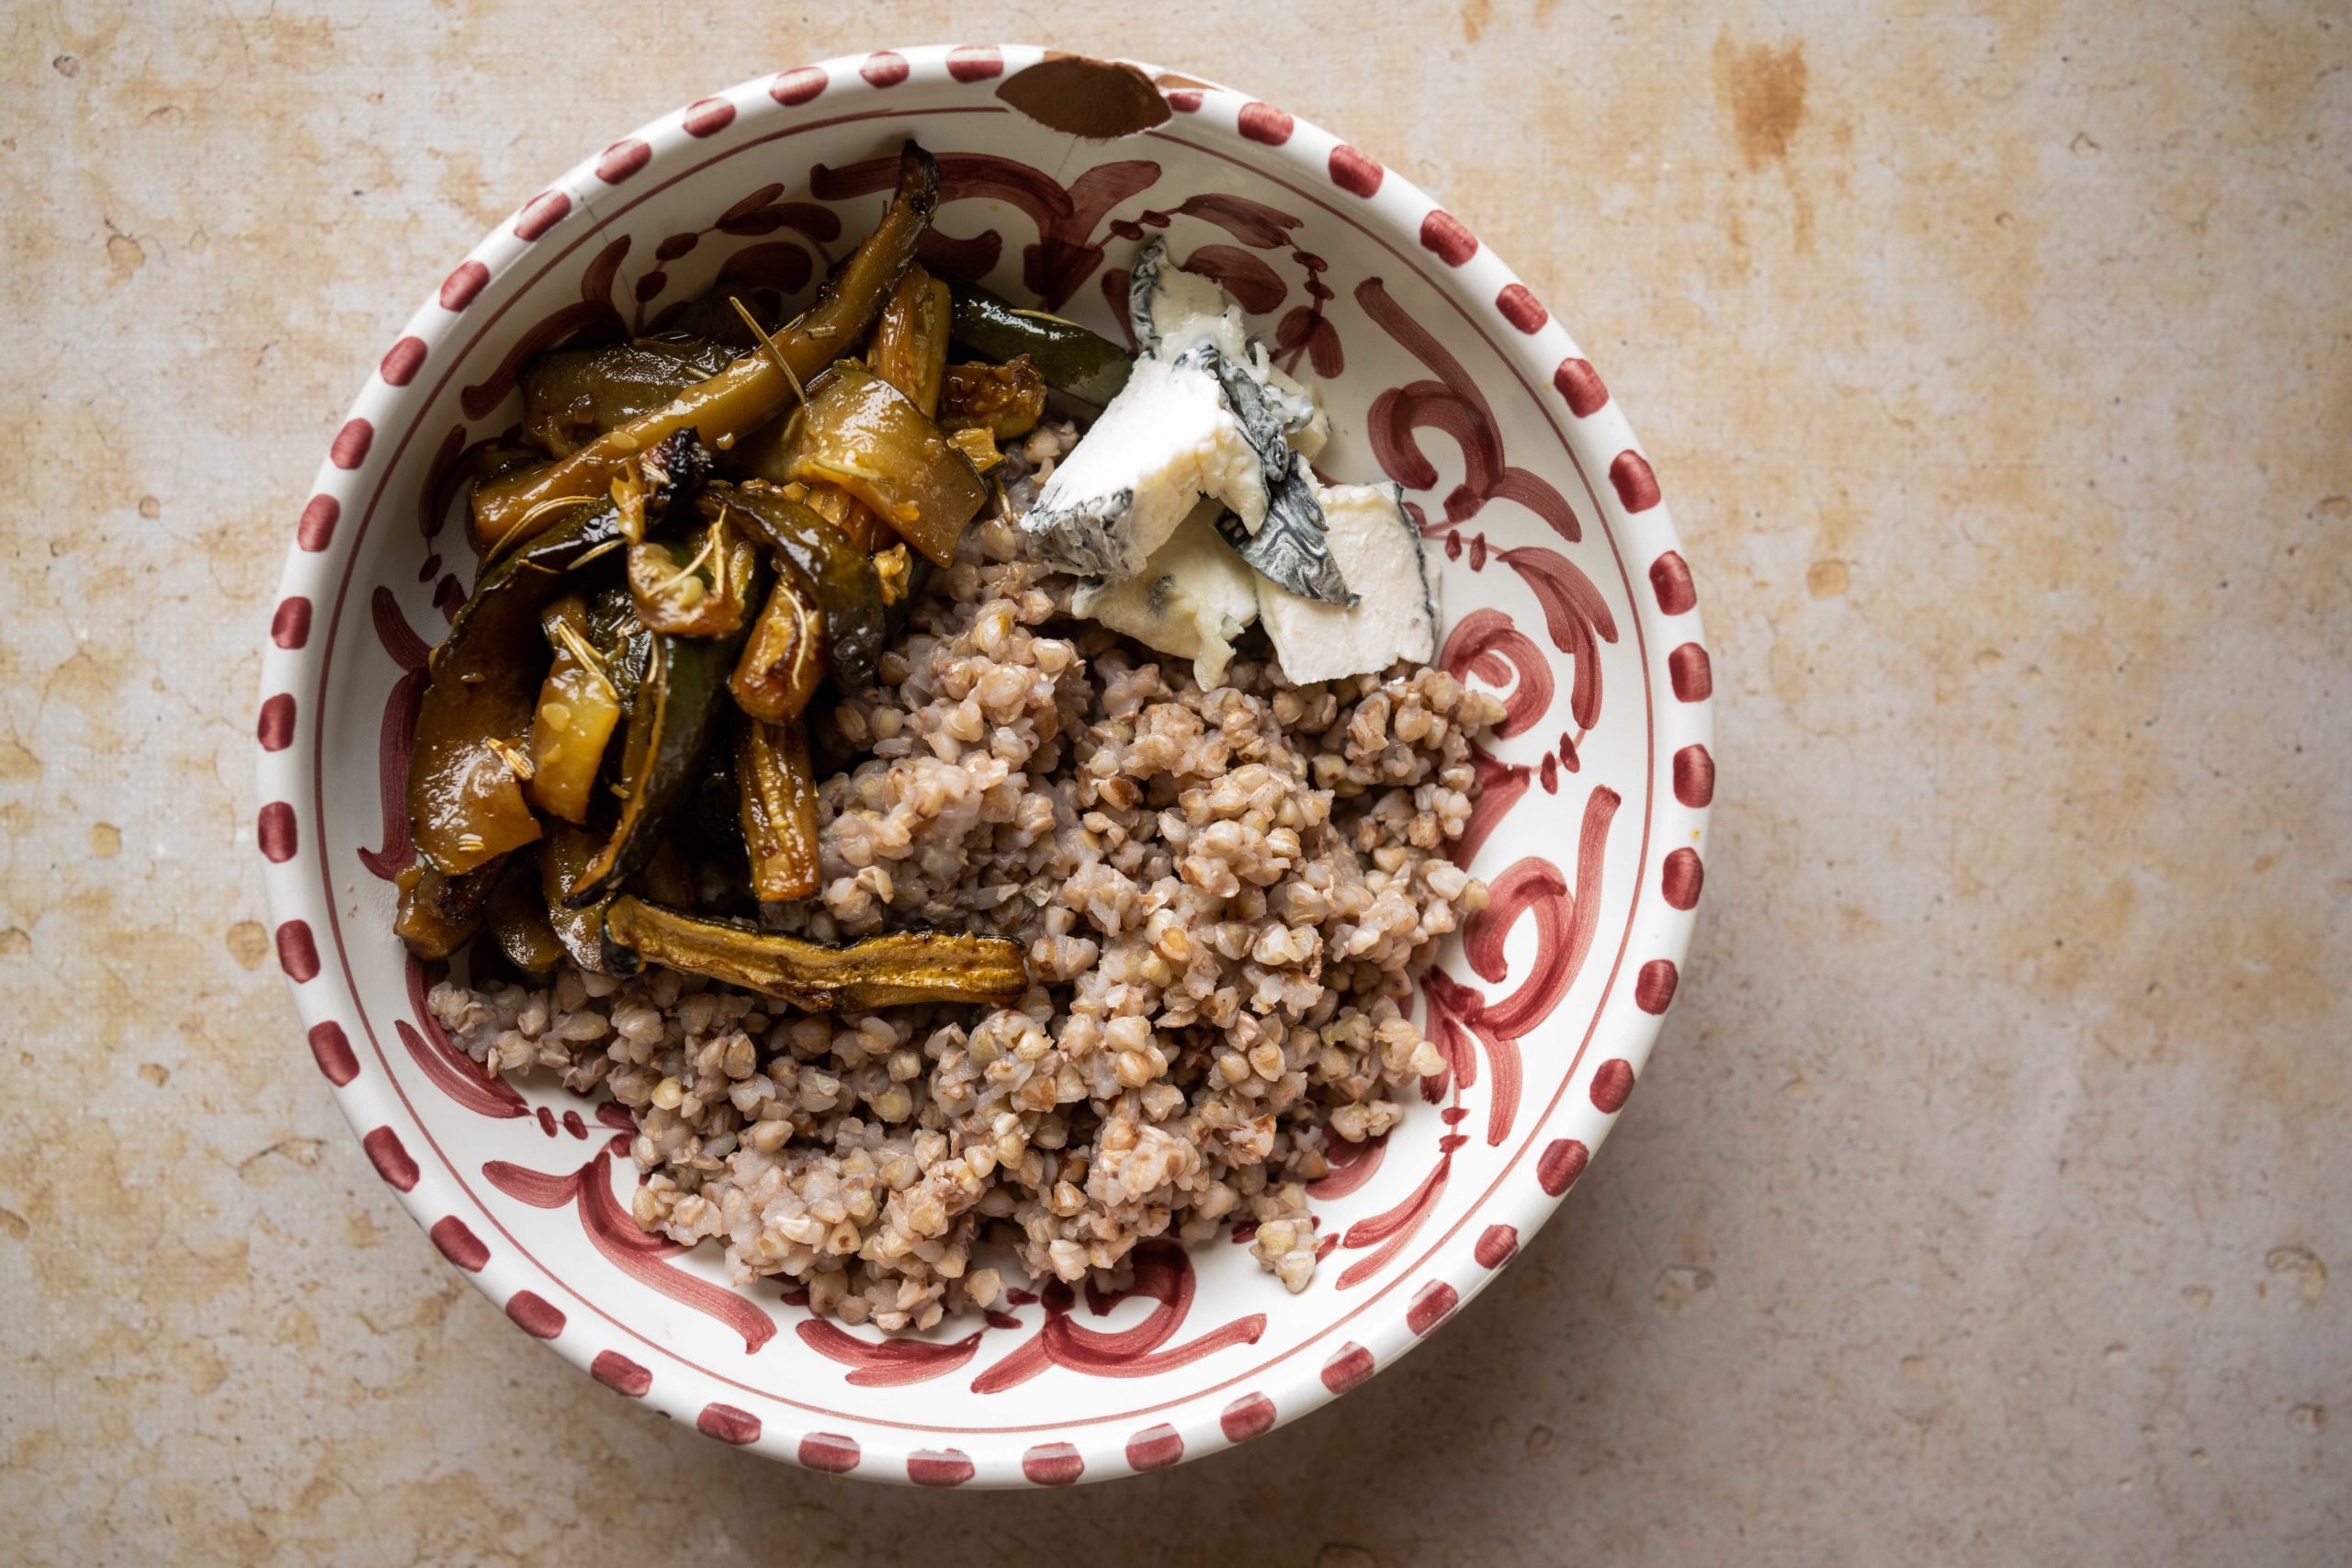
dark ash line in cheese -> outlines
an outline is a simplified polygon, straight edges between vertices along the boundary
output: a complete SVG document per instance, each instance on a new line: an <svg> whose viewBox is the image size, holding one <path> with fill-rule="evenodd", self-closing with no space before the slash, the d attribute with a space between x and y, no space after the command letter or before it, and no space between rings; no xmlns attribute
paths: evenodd
<svg viewBox="0 0 2352 1568"><path fill-rule="evenodd" d="M1299 455L1285 439L1284 423L1266 389L1246 367L1238 365L1205 343L1180 356L1180 362L1200 355L1213 370L1246 440L1257 453L1268 498L1267 514L1254 536L1230 510L1219 514L1216 524L1218 533L1256 570L1285 590L1322 603L1346 606L1357 602L1329 552L1323 512Z"/></svg>
<svg viewBox="0 0 2352 1568"><path fill-rule="evenodd" d="M1047 513L1042 531L1050 536L1054 557L1071 570L1095 576L1118 575L1125 562L1112 542L1112 530L1133 511L1135 496L1132 485Z"/></svg>
<svg viewBox="0 0 2352 1568"><path fill-rule="evenodd" d="M1349 589L1331 556L1321 527L1302 518L1290 501L1290 486L1273 492L1265 522L1254 536L1237 514L1225 509L1214 520L1217 533L1247 564L1272 582L1302 596L1338 605L1354 605L1361 597Z"/></svg>
<svg viewBox="0 0 2352 1568"><path fill-rule="evenodd" d="M1167 260L1166 241L1155 238L1138 255L1131 271L1127 304L1130 325L1140 355L1151 355L1157 353L1161 340L1150 302L1159 288Z"/></svg>

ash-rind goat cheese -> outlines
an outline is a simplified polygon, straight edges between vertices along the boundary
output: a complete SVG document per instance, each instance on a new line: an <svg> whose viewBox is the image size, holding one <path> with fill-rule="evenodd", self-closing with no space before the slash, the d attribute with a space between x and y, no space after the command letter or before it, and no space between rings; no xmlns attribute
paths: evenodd
<svg viewBox="0 0 2352 1568"><path fill-rule="evenodd" d="M1246 335L1237 316L1227 317L1232 303L1215 282L1170 265L1165 239L1153 239L1138 254L1131 269L1128 294L1130 326L1141 354L1161 356L1170 337L1177 351L1204 338L1239 352Z"/></svg>
<svg viewBox="0 0 2352 1568"><path fill-rule="evenodd" d="M1222 684L1233 653L1233 642L1260 615L1256 574L1223 543L1210 520L1221 510L1216 502L1204 502L1192 513L1137 574L1119 582L1084 584L1072 596L1071 612L1137 639L1157 650L1193 660L1195 678L1204 690Z"/></svg>
<svg viewBox="0 0 2352 1568"><path fill-rule="evenodd" d="M1126 385L1049 478L1020 525L1040 558L1094 578L1124 579L1138 573L1204 495L1215 497L1246 517L1263 519L1267 502L1261 455L1246 437L1227 401L1215 371L1202 355L1181 355L1171 362L1140 357Z"/></svg>
<svg viewBox="0 0 2352 1568"><path fill-rule="evenodd" d="M1328 437L1328 421L1313 396L1273 364L1263 343L1250 339L1240 309L1213 281L1171 266L1164 240L1156 240L1140 254L1132 271L1128 302L1132 331L1147 353L1165 359L1201 356L1215 372L1243 435L1258 452L1268 505L1261 513L1234 508L1217 518L1217 532L1258 571L1290 591L1334 604L1351 602L1351 591L1322 544L1322 518L1301 454L1311 457Z"/></svg>
<svg viewBox="0 0 2352 1568"><path fill-rule="evenodd" d="M1047 480L1021 525L1038 557L1100 580L1078 587L1071 610L1165 653L1190 660L1203 687L1221 685L1239 635L1261 619L1287 676L1300 684L1382 671L1401 659L1428 663L1437 655L1437 593L1414 528L1393 485L1319 487L1304 465L1328 436L1328 423L1314 397L1272 364L1264 344L1250 338L1241 311L1212 281L1176 270L1157 241L1136 260L1128 304L1142 354L1125 388Z"/></svg>
<svg viewBox="0 0 2352 1568"><path fill-rule="evenodd" d="M1311 460L1329 437L1329 422L1314 398L1303 385L1273 365L1262 343L1250 337L1240 308L1211 279L1170 265L1164 239L1156 239L1140 253L1132 271L1129 291L1130 326L1143 353L1166 359L1206 342L1237 365L1246 365L1280 413L1293 446Z"/></svg>
<svg viewBox="0 0 2352 1568"><path fill-rule="evenodd" d="M1348 607L1319 603L1263 581L1259 585L1259 608L1284 674L1299 684L1382 671L1400 658L1426 664L1436 658L1439 622L1438 590L1427 569L1419 534L1401 507L1401 493L1394 485L1340 485L1319 490L1329 549L1360 598Z"/></svg>
<svg viewBox="0 0 2352 1568"><path fill-rule="evenodd" d="M1253 524L1230 510L1218 514L1216 531L1256 571L1288 591L1325 603L1345 605L1355 597L1325 545L1325 525L1316 490L1302 457L1285 441L1274 396L1240 364L1205 344L1189 352L1214 355L1221 387L1244 434L1260 456L1267 504L1262 519Z"/></svg>

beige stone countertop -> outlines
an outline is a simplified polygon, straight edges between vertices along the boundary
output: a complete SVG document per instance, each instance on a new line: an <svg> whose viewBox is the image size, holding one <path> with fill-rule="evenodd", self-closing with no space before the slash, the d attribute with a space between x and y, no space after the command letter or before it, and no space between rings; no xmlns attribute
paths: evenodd
<svg viewBox="0 0 2352 1568"><path fill-rule="evenodd" d="M912 1495L766 1464L615 1398L516 1334L402 1216L311 1066L265 935L250 717L273 585L311 468L381 346L449 260L550 175L641 120L761 69L943 34L944 7L907 5L94 4L56 0L0 14L0 206L8 305L0 331L0 1558L25 1562L1322 1563L2344 1563L2352 1545L2352 13L2324 3L1568 4L958 6L954 32L1143 57L1238 84L1340 131L1432 191L1513 263L1578 337L1643 433L1679 520L1709 619L1723 775L1702 919L1681 998L1628 1118L1558 1217L1455 1326L1342 1404L1197 1465L1063 1495Z"/></svg>

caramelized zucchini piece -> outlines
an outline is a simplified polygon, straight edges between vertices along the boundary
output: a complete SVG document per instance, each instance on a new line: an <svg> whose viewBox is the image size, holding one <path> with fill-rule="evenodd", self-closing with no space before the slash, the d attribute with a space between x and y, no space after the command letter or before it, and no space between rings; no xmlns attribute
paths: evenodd
<svg viewBox="0 0 2352 1568"><path fill-rule="evenodd" d="M635 696L650 655L650 635L637 619L633 596L625 583L614 583L598 590L588 602L588 637L592 649L603 662L605 674L614 686L624 717L634 709Z"/></svg>
<svg viewBox="0 0 2352 1568"><path fill-rule="evenodd" d="M412 839L429 863L447 874L459 874L539 837L540 831L522 791L533 763L516 742L525 739L550 659L538 622L541 610L572 570L623 544L635 520L658 519L708 473L709 457L688 431L663 442L640 463L628 506L607 501L560 509L565 515L486 570L428 661L432 679L422 700L412 749L407 798Z"/></svg>
<svg viewBox="0 0 2352 1568"><path fill-rule="evenodd" d="M650 636L649 657L628 722L618 781L620 810L609 836L568 885L565 901L580 908L618 889L661 846L672 819L700 782L705 750L724 717L728 677L744 636L741 631L722 637L687 637L657 634Z"/></svg>
<svg viewBox="0 0 2352 1568"><path fill-rule="evenodd" d="M780 725L799 716L822 681L826 672L824 615L814 592L797 568L787 563L777 578L730 678L729 687L738 706L754 718Z"/></svg>
<svg viewBox="0 0 2352 1568"><path fill-rule="evenodd" d="M885 542L897 539L898 535L880 520L869 507L838 485L828 482L804 484L794 481L786 489L804 492L801 497L812 511L837 525L858 549L871 555Z"/></svg>
<svg viewBox="0 0 2352 1568"><path fill-rule="evenodd" d="M947 439L973 464L975 470L984 478L1003 462L1003 456L990 430L975 425L947 430Z"/></svg>
<svg viewBox="0 0 2352 1568"><path fill-rule="evenodd" d="M620 696L592 641L592 628L585 603L574 592L558 600L542 615L542 626L553 649L553 661L540 692L530 732L529 757L534 774L524 788L533 807L574 824L586 822L594 786L608 739L623 716Z"/></svg>
<svg viewBox="0 0 2352 1568"><path fill-rule="evenodd" d="M661 409L693 386L722 372L740 355L739 349L702 337L673 332L603 348L551 352L534 357L519 378L524 399L523 435L552 457L564 457L608 432Z"/></svg>
<svg viewBox="0 0 2352 1568"><path fill-rule="evenodd" d="M424 960L445 959L469 940L481 926L486 906L502 870L503 860L493 860L454 878L420 863L410 865L396 876L399 897L394 929L413 954Z"/></svg>
<svg viewBox="0 0 2352 1568"><path fill-rule="evenodd" d="M628 575L638 619L649 631L673 636L705 637L730 637L743 627L757 557L756 547L722 505L718 513L688 530L675 542L649 538L631 544L628 553Z"/></svg>
<svg viewBox="0 0 2352 1568"><path fill-rule="evenodd" d="M1026 355L1000 365L961 364L947 367L939 424L954 437L972 430L982 431L998 441L1021 436L1035 429L1046 411L1046 382Z"/></svg>
<svg viewBox="0 0 2352 1568"><path fill-rule="evenodd" d="M491 933L506 958L526 975L546 975L557 965L567 951L552 927L540 892L537 852L528 849L508 857L489 900L488 914Z"/></svg>
<svg viewBox="0 0 2352 1568"><path fill-rule="evenodd" d="M843 363L828 376L798 419L784 458L785 478L809 483L831 482L858 499L914 547L941 566L950 565L964 527L986 502L989 491L962 453L948 443L938 427L895 387L855 364Z"/></svg>
<svg viewBox="0 0 2352 1568"><path fill-rule="evenodd" d="M525 666L519 684L493 676L476 686L462 687L431 723L420 718L410 782L411 835L422 856L437 870L455 875L467 874L538 838L541 829L522 795L523 776L514 765L521 753L496 731L516 734L528 713L536 674Z"/></svg>
<svg viewBox="0 0 2352 1568"><path fill-rule="evenodd" d="M628 879L630 891L662 905L692 912L698 903L692 865L673 838L663 838L649 859Z"/></svg>
<svg viewBox="0 0 2352 1568"><path fill-rule="evenodd" d="M407 802L412 839L431 866L454 876L538 838L540 829L525 799L514 742L527 731L548 659L538 624L539 610L574 564L593 549L621 539L618 513L607 507L578 513L486 573L429 659L431 680L421 702L411 753Z"/></svg>
<svg viewBox="0 0 2352 1568"><path fill-rule="evenodd" d="M918 1002L1011 1003L1027 988L1027 978L1020 946L1005 939L942 932L893 932L835 949L730 922L689 917L625 895L615 900L605 918L608 937L644 959L759 992L809 1012L853 1010Z"/></svg>
<svg viewBox="0 0 2352 1568"><path fill-rule="evenodd" d="M571 886L594 860L610 833L560 821L549 824L537 856L541 903L552 932L575 963L593 973L624 975L636 972L633 955L605 942L605 916L615 892L577 908L567 902Z"/></svg>
<svg viewBox="0 0 2352 1568"><path fill-rule="evenodd" d="M807 897L816 890L819 880L819 831L817 789L811 768L806 729L798 724L775 725L747 718L736 727L735 760L742 834L748 849L754 892L763 902L781 902Z"/></svg>
<svg viewBox="0 0 2352 1568"><path fill-rule="evenodd" d="M1132 368L1132 357L1119 346L1079 324L1042 311L1018 310L987 290L960 285L953 290L953 335L957 342L992 359L1005 362L1026 355L1052 387L1099 407L1107 405L1125 386Z"/></svg>
<svg viewBox="0 0 2352 1568"><path fill-rule="evenodd" d="M534 511L557 497L602 494L626 460L677 430L697 429L706 442L726 446L771 419L798 396L798 384L808 382L864 333L910 263L937 203L937 169L930 155L910 141L902 152L897 194L881 224L853 254L806 316L763 344L662 406L604 434L543 468L475 489L469 523L477 546L486 553L507 549L546 518Z"/></svg>
<svg viewBox="0 0 2352 1568"><path fill-rule="evenodd" d="M712 491L704 505L729 504L750 530L780 554L812 589L825 619L825 657L839 686L855 691L872 683L884 636L883 600L874 561L840 529L777 487L762 481L748 481L729 491Z"/></svg>
<svg viewBox="0 0 2352 1568"><path fill-rule="evenodd" d="M841 529L860 550L869 554L898 539L898 535L865 504L839 485L824 479L812 483L794 479L791 471L799 424L796 418L772 422L732 450L726 467L744 479L758 479L779 486L786 495ZM830 378L830 373L810 389L817 390Z"/></svg>
<svg viewBox="0 0 2352 1568"><path fill-rule="evenodd" d="M949 344L952 305L948 287L918 264L910 267L876 321L867 360L875 373L906 397L927 417L937 417Z"/></svg>

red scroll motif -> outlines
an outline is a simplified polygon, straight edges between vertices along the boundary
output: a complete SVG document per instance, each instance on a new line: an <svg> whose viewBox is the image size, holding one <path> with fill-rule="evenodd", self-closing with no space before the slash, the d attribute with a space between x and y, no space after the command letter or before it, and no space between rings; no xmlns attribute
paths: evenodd
<svg viewBox="0 0 2352 1568"><path fill-rule="evenodd" d="M1034 1336L973 1381L974 1392L989 1395L1018 1386L1056 1364L1087 1376L1138 1378L1177 1369L1230 1345L1257 1342L1265 1329L1265 1314L1249 1314L1179 1346L1162 1348L1183 1324L1196 1287L1189 1258L1181 1247L1163 1239L1142 1244L1133 1255L1135 1283L1125 1290L1106 1295L1089 1288L1086 1300L1091 1315L1103 1317L1130 1297L1146 1296L1158 1303L1142 1323L1128 1330L1108 1334L1082 1328L1072 1317L1076 1296L1067 1285L1056 1281L1039 1299L1017 1290L1009 1296L1015 1305L1042 1300L1047 1318ZM795 1326L805 1344L831 1359L854 1368L845 1381L859 1386L899 1386L944 1376L972 1359L987 1329L1019 1327L1019 1319L1004 1312L990 1312L987 1327L951 1342L933 1342L910 1338L866 1341L829 1322L810 1318Z"/></svg>
<svg viewBox="0 0 2352 1568"><path fill-rule="evenodd" d="M1511 807L1528 791L1533 773L1524 765L1502 761L1474 743L1471 750L1471 760L1481 787L1464 831L1449 849L1449 858L1464 868L1471 865L1483 843Z"/></svg>
<svg viewBox="0 0 2352 1568"><path fill-rule="evenodd" d="M1473 971L1489 983L1499 984L1509 976L1504 941L1522 915L1533 914L1538 945L1525 982L1503 1000L1489 1003L1478 990L1432 969L1421 981L1429 1007L1429 1037L1448 1060L1446 1068L1423 1083L1423 1094L1432 1101L1476 1083L1478 1047L1483 1045L1493 1077L1487 1130L1488 1144L1500 1145L1515 1119L1522 1077L1517 1042L1550 1015L1573 984L1597 934L1607 835L1622 796L1600 785L1588 797L1577 850L1576 887L1573 892L1554 864L1537 857L1521 858L1493 881L1488 907L1469 916L1464 926L1464 953Z"/></svg>
<svg viewBox="0 0 2352 1568"><path fill-rule="evenodd" d="M1047 310L1059 310L1101 265L1104 249L1094 238L1095 230L1111 209L1158 181L1160 165L1144 159L1115 162L1091 167L1067 186L1041 169L995 154L945 153L938 157L940 206L967 199L996 200L1022 210L1035 225L1039 240L1023 249L1023 282ZM1001 254L1001 238L992 231L965 241L933 231L919 254L925 265L944 276L969 282L988 271ZM810 170L810 191L822 201L842 201L889 188L896 182L898 160L891 155L836 169L820 164Z"/></svg>
<svg viewBox="0 0 2352 1568"><path fill-rule="evenodd" d="M1444 499L1445 524L1456 526L1477 513L1490 500L1510 500L1529 508L1569 543L1581 539L1581 526L1566 501L1552 484L1529 470L1509 467L1492 406L1458 360L1389 296L1376 276L1356 286L1355 298L1367 314L1437 377L1385 390L1374 401L1367 417L1368 434L1384 471L1410 490L1434 488L1439 475L1416 441L1415 430L1431 429L1454 440L1463 451L1464 479Z"/></svg>
<svg viewBox="0 0 2352 1568"><path fill-rule="evenodd" d="M712 287L741 286L745 291L767 289L787 299L807 286L820 263L830 260L826 247L843 232L839 216L817 203L784 199L786 186L771 182L741 197L705 229L670 233L659 242L653 252L654 268L639 277L631 288L641 332L662 330L688 307L683 299L664 307L649 323L642 319L647 305L662 294L670 280L666 266L694 251L704 238L715 233L763 242L736 250L723 262ZM797 240L766 238L787 229L800 237Z"/></svg>
<svg viewBox="0 0 2352 1568"><path fill-rule="evenodd" d="M1355 1223L1340 1239L1340 1247L1351 1249L1372 1247L1377 1249L1349 1266L1340 1275L1337 1286L1341 1290L1351 1289L1374 1276L1404 1248L1435 1209L1449 1179L1453 1154L1468 1141L1461 1134L1448 1133L1439 1140L1440 1158L1436 1168L1402 1201L1384 1213Z"/></svg>
<svg viewBox="0 0 2352 1568"><path fill-rule="evenodd" d="M1498 738L1510 738L1532 728L1550 707L1555 688L1548 661L1530 638L1516 629L1507 615L1492 608L1479 607L1462 616L1448 635L1438 662L1458 680L1473 676L1491 686L1508 689L1505 717L1495 732ZM1584 665L1578 662L1580 679Z"/></svg>
<svg viewBox="0 0 2352 1568"><path fill-rule="evenodd" d="M1263 1314L1250 1314L1177 1347L1159 1348L1183 1324L1196 1287L1189 1258L1180 1246L1160 1240L1142 1244L1133 1254L1135 1282L1130 1288L1106 1296L1088 1288L1088 1303L1092 1315L1102 1316L1131 1296L1147 1296L1158 1303L1144 1322L1126 1331L1106 1334L1080 1327L1069 1314L1074 1300L1068 1287L1057 1281L1042 1298L1048 1317L1037 1335L973 1381L973 1391L986 1395L1018 1386L1055 1364L1089 1375L1125 1378L1147 1376L1180 1368L1229 1345L1257 1342L1267 1321Z"/></svg>
<svg viewBox="0 0 2352 1568"><path fill-rule="evenodd" d="M1432 1103L1451 1096L1455 1103L1443 1114L1450 1127L1463 1120L1462 1092L1476 1083L1482 1050L1492 1078L1486 1138L1490 1146L1504 1143L1516 1119L1523 1081L1519 1042L1556 1009L1579 972L1597 933L1607 835L1621 799L1616 791L1598 786L1588 798L1579 840L1574 892L1555 866L1540 857L1523 857L1493 880L1489 905L1465 920L1463 934L1469 966L1484 979L1498 985L1508 977L1504 941L1522 915L1536 920L1537 949L1522 985L1506 998L1490 1004L1480 991L1432 969L1419 981L1428 1010L1427 1035L1446 1059L1445 1067L1422 1082L1423 1096ZM1404 1199L1385 1212L1356 1223L1339 1239L1341 1249L1373 1249L1341 1272L1338 1287L1344 1291L1369 1280L1397 1257L1439 1205L1451 1174L1453 1156L1469 1140L1451 1130L1439 1140L1438 1164ZM1520 769L1517 784L1523 793L1526 770Z"/></svg>
<svg viewBox="0 0 2352 1568"><path fill-rule="evenodd" d="M1307 1185L1308 1195L1321 1201L1335 1201L1360 1189L1379 1169L1386 1152L1389 1134L1384 1134L1362 1143L1334 1142L1328 1153L1328 1174Z"/></svg>
<svg viewBox="0 0 2352 1568"><path fill-rule="evenodd" d="M1261 315L1278 308L1287 295L1287 286L1270 265L1249 251L1229 245L1215 244L1197 247L1183 264L1183 269L1211 278L1247 310Z"/></svg>
<svg viewBox="0 0 2352 1568"><path fill-rule="evenodd" d="M1509 466L1492 407L1457 359L1389 296L1377 277L1357 286L1356 298L1367 313L1437 377L1390 389L1376 398L1368 414L1368 434L1385 472L1408 489L1427 491L1438 484L1438 471L1417 443L1416 430L1432 429L1455 440L1463 454L1465 479L1444 498L1442 524L1421 523L1424 533L1445 533L1448 558L1458 558L1463 544L1453 530L1496 499L1515 502L1534 512L1570 543L1581 539L1581 525L1561 492L1538 475ZM1577 726L1588 732L1599 720L1601 694L1598 644L1618 641L1617 624L1598 589L1579 569L1556 551L1537 546L1494 552L1527 582L1544 610L1546 629L1554 644L1576 661L1569 707ZM1531 703L1524 710L1515 706L1504 734L1515 733L1540 718L1544 705ZM1482 570L1488 557L1488 544L1482 534L1468 546L1471 570ZM1481 627L1490 639L1487 647L1464 646L1464 669L1493 647L1491 627ZM1557 763L1546 765L1545 788L1556 788ZM1454 643L1448 641L1449 669Z"/></svg>
<svg viewBox="0 0 2352 1568"><path fill-rule="evenodd" d="M628 1277L719 1321L742 1337L746 1353L757 1352L775 1334L777 1326L768 1314L738 1293L667 1266L665 1260L688 1249L641 1229L613 1195L608 1149L600 1149L586 1164L568 1175L557 1176L495 1160L483 1165L483 1178L509 1197L538 1208L556 1210L575 1204L583 1231L597 1252Z"/></svg>
<svg viewBox="0 0 2352 1568"><path fill-rule="evenodd" d="M849 1384L864 1387L891 1387L926 1381L951 1372L970 1359L980 1345L985 1329L978 1329L956 1341L940 1343L910 1338L885 1339L877 1343L859 1339L831 1321L808 1317L795 1325L801 1340L820 1354L854 1369L844 1378Z"/></svg>
<svg viewBox="0 0 2352 1568"><path fill-rule="evenodd" d="M395 1021L396 1033L413 1060L440 1092L468 1111L496 1120L525 1117L527 1109L520 1094L502 1077L487 1071L447 1036L427 1005L428 977L424 964L413 955L406 958L407 989L416 1025L404 1019Z"/></svg>
<svg viewBox="0 0 2352 1568"><path fill-rule="evenodd" d="M1497 556L1523 578L1544 609L1547 632L1555 648L1573 656L1575 671L1570 695L1570 711L1580 728L1589 731L1598 723L1601 699L1601 679L1598 644L1618 641L1618 627L1602 596L1588 577L1558 552L1539 546L1501 550Z"/></svg>
<svg viewBox="0 0 2352 1568"><path fill-rule="evenodd" d="M582 276L580 302L552 311L521 334L488 377L461 389L460 405L468 419L478 421L487 418L515 387L523 366L538 352L580 339L612 340L627 335L628 324L611 299L620 265L631 243L628 235L614 238L590 263Z"/></svg>
<svg viewBox="0 0 2352 1568"><path fill-rule="evenodd" d="M416 855L409 836L406 806L406 785L414 727L429 675L426 667L430 649L406 622L390 589L379 583L370 597L371 619L380 645L403 672L389 694L379 728L379 779L382 849L357 851L362 864L377 878L390 881L413 862Z"/></svg>

